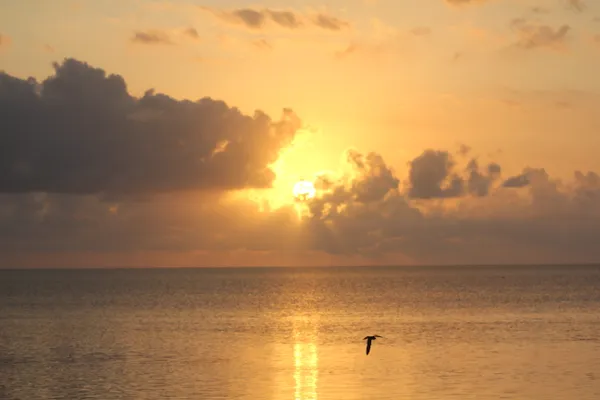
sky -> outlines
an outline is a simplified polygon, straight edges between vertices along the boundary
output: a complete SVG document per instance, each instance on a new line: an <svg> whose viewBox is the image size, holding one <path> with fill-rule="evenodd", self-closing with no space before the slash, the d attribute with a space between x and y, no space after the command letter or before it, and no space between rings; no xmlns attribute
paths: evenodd
<svg viewBox="0 0 600 400"><path fill-rule="evenodd" d="M152 0L22 0L0 2L0 268L53 267L422 265L471 264L580 263L600 262L600 156L600 3L586 0L423 0L419 2L382 0L316 1ZM294 186L304 180L314 187L307 196L294 196Z"/></svg>

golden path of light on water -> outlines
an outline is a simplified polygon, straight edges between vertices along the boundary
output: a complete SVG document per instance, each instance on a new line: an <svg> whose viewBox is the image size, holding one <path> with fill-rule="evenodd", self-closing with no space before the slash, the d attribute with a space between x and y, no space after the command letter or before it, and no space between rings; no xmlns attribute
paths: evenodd
<svg viewBox="0 0 600 400"><path fill-rule="evenodd" d="M300 320L298 322L300 326L294 324L295 337L294 350L294 362L295 400L317 400L318 374L318 359L317 346L314 341L316 334L316 328L315 321Z"/></svg>
<svg viewBox="0 0 600 400"><path fill-rule="evenodd" d="M294 343L294 352L295 370L294 374L295 386L295 400L317 400L318 366L318 358L316 346L314 343Z"/></svg>

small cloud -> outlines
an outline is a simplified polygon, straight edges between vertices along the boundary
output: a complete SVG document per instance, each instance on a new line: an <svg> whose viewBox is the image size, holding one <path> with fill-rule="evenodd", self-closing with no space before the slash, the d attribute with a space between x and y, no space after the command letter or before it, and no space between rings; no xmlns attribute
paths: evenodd
<svg viewBox="0 0 600 400"><path fill-rule="evenodd" d="M272 45L268 43L265 39L259 39L251 42L252 45L257 48L261 50L272 50Z"/></svg>
<svg viewBox="0 0 600 400"><path fill-rule="evenodd" d="M528 20L521 18L517 18L512 21L510 26L516 33L518 37L514 45L527 50L545 47L557 50L564 49L568 33L572 28L568 25L561 25L560 27L554 28L547 25L541 25L529 22Z"/></svg>
<svg viewBox="0 0 600 400"><path fill-rule="evenodd" d="M531 13L539 15L543 14L547 14L550 13L550 10L546 8L537 6L538 7L534 7L531 9Z"/></svg>
<svg viewBox="0 0 600 400"><path fill-rule="evenodd" d="M321 13L317 15L313 21L316 25L324 29L336 31L349 27L349 23L338 18Z"/></svg>
<svg viewBox="0 0 600 400"><path fill-rule="evenodd" d="M248 27L254 29L258 29L262 28L265 22L266 18L264 14L258 11L250 9L238 9L230 13L231 16Z"/></svg>
<svg viewBox="0 0 600 400"><path fill-rule="evenodd" d="M469 146L463 143L462 142L459 146L458 153L460 156L466 156L470 152L472 148Z"/></svg>
<svg viewBox="0 0 600 400"><path fill-rule="evenodd" d="M300 21L300 17L293 12L289 11L281 11L267 10L268 15L270 16L271 20L279 25L290 29L294 29L298 28L302 26L302 22Z"/></svg>
<svg viewBox="0 0 600 400"><path fill-rule="evenodd" d="M208 12L223 21L232 24L242 25L252 30L260 30L265 29L270 22L277 26L292 30L298 29L304 27L306 22L310 22L315 26L328 30L337 31L349 26L349 23L333 16L321 13L311 18L304 16L297 12L268 9L260 9L244 8L231 10L227 11L214 9L206 7L200 7L200 9Z"/></svg>
<svg viewBox="0 0 600 400"><path fill-rule="evenodd" d="M586 6L584 0L567 0L567 7L577 12L582 12L585 10Z"/></svg>
<svg viewBox="0 0 600 400"><path fill-rule="evenodd" d="M165 31L158 30L150 30L146 31L135 31L133 36L131 39L132 42L144 44L173 44L170 38Z"/></svg>
<svg viewBox="0 0 600 400"><path fill-rule="evenodd" d="M194 40L198 40L199 39L199 35L196 29L191 27L186 29L185 29L183 33L188 37L194 39Z"/></svg>
<svg viewBox="0 0 600 400"><path fill-rule="evenodd" d="M335 54L335 58L340 59L346 58L347 57L357 52L357 51L359 47L356 43L350 43L344 50L336 52Z"/></svg>
<svg viewBox="0 0 600 400"><path fill-rule="evenodd" d="M518 188L523 187L529 185L530 182L529 177L527 173L524 173L519 175L510 177L503 182L501 186L508 188Z"/></svg>
<svg viewBox="0 0 600 400"><path fill-rule="evenodd" d="M426 36L430 35L432 31L431 28L427 27L415 27L410 31L413 35L418 36Z"/></svg>

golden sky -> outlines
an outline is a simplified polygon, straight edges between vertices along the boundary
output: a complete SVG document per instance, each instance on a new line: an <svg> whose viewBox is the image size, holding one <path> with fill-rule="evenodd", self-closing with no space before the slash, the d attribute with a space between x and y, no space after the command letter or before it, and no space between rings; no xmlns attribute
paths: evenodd
<svg viewBox="0 0 600 400"><path fill-rule="evenodd" d="M419 2L382 0L289 1L109 0L22 0L0 4L0 165L0 267L41 266L144 266L400 264L598 262L600 253L594 238L600 234L600 19L600 3L589 0L423 0ZM305 199L294 197L294 185L301 180L312 182L316 190Z"/></svg>

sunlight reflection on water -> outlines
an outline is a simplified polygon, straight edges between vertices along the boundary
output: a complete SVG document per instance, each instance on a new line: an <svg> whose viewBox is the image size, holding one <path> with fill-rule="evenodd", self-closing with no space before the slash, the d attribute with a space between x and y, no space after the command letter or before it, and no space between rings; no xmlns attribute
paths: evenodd
<svg viewBox="0 0 600 400"><path fill-rule="evenodd" d="M295 370L294 374L295 386L295 400L317 400L318 370L318 357L316 345L312 343L294 343L294 354Z"/></svg>
<svg viewBox="0 0 600 400"><path fill-rule="evenodd" d="M135 399L344 400L424 400L458 398L533 400L599 399L600 393L596 371L600 370L600 291L600 269L567 269L402 271L393 269L285 270L66 271L0 272L0 400L82 399L105 400ZM363 337L368 334L381 334L367 357Z"/></svg>
<svg viewBox="0 0 600 400"><path fill-rule="evenodd" d="M295 400L317 400L318 384L318 370L319 372L317 345L316 342L318 331L318 314L310 316L299 316L293 319L293 323L294 351L293 355L294 359L294 374L295 392L294 396Z"/></svg>

